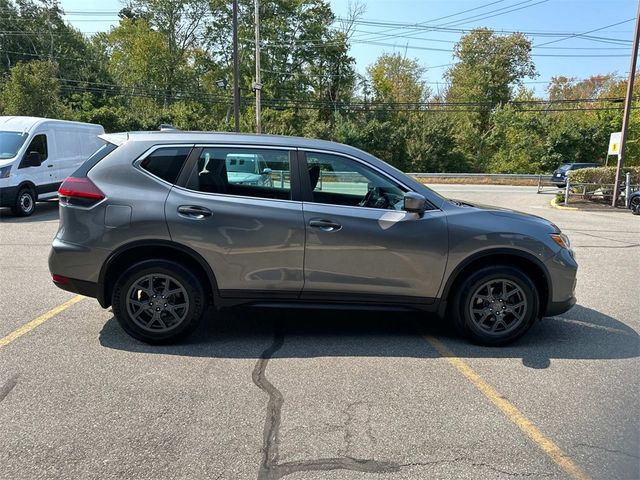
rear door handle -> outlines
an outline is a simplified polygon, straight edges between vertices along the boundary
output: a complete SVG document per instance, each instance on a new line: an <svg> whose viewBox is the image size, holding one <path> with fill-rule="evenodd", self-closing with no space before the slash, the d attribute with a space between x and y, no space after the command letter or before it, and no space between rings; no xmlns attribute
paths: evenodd
<svg viewBox="0 0 640 480"><path fill-rule="evenodd" d="M212 216L212 211L207 208L199 206L191 205L180 205L177 210L180 215L184 217L196 219L201 219Z"/></svg>
<svg viewBox="0 0 640 480"><path fill-rule="evenodd" d="M341 230L342 226L341 224L334 222L330 220L320 219L313 219L308 222L310 227L319 229L326 232L333 232Z"/></svg>

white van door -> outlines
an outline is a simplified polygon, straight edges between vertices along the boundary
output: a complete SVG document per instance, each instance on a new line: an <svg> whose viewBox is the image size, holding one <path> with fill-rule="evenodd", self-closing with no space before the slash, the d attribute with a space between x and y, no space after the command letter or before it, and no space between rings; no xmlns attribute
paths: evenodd
<svg viewBox="0 0 640 480"><path fill-rule="evenodd" d="M20 173L31 180L36 185L36 189L39 197L48 196L47 194L56 193L58 186L57 173L54 160L55 154L55 143L50 132L46 131L38 131L31 138L23 156L23 161L30 152L39 152L42 164L37 167L22 167L22 161L20 168Z"/></svg>

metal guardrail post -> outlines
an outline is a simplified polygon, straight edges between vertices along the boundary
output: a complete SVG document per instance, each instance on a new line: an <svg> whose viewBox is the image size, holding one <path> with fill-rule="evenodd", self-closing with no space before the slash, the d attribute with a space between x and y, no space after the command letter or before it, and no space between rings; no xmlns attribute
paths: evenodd
<svg viewBox="0 0 640 480"><path fill-rule="evenodd" d="M542 175L539 175L538 180L538 182L537 193L540 194L541 190L542 179Z"/></svg>
<svg viewBox="0 0 640 480"><path fill-rule="evenodd" d="M567 206L568 204L569 193L570 187L570 182L569 177L568 175L566 179L565 192L564 205Z"/></svg>
<svg viewBox="0 0 640 480"><path fill-rule="evenodd" d="M629 208L629 197L631 193L631 173L627 171L625 178L625 204L626 208Z"/></svg>
<svg viewBox="0 0 640 480"><path fill-rule="evenodd" d="M280 187L283 188L284 188L284 172L282 169L280 172Z"/></svg>
<svg viewBox="0 0 640 480"><path fill-rule="evenodd" d="M319 183L320 187L319 190L322 191L323 187L323 174L322 170L320 170L319 177Z"/></svg>

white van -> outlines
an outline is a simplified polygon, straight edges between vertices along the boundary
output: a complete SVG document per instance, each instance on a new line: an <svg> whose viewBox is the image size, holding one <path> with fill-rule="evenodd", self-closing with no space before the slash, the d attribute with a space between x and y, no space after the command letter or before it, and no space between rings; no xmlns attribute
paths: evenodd
<svg viewBox="0 0 640 480"><path fill-rule="evenodd" d="M15 215L26 216L33 214L36 201L54 198L62 181L71 174L104 143L98 136L104 134L104 128L99 125L34 117L0 116L0 207L10 207Z"/></svg>

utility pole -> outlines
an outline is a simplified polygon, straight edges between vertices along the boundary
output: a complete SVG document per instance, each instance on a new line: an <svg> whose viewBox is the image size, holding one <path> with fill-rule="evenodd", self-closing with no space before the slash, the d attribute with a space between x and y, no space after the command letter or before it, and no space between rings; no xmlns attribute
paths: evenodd
<svg viewBox="0 0 640 480"><path fill-rule="evenodd" d="M261 134L261 90L262 86L261 81L260 52L260 42L259 19L259 0L254 0L255 20L255 61L256 79L254 84L254 88L256 99L256 133Z"/></svg>
<svg viewBox="0 0 640 480"><path fill-rule="evenodd" d="M238 0L233 0L232 16L233 28L233 69L234 85L233 89L234 109L235 132L240 132L240 98L239 75L238 43Z"/></svg>
<svg viewBox="0 0 640 480"><path fill-rule="evenodd" d="M631 58L629 74L624 108L622 128L619 153L612 201L612 207L616 206L620 190L620 183L622 176L622 170L624 163L625 148L628 131L628 126L632 102L633 91L637 61L640 39L640 0L638 2L638 9L636 17L635 32Z"/></svg>

